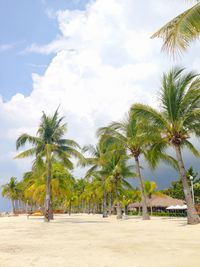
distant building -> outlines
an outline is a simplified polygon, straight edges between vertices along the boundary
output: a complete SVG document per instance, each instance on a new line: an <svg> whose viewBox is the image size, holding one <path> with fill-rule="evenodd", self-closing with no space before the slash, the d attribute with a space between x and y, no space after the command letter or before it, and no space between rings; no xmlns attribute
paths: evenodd
<svg viewBox="0 0 200 267"><path fill-rule="evenodd" d="M176 199L166 195L162 195L164 196L152 196L152 198L151 199L147 199L147 205L149 209L149 211L152 207L152 211L166 211L166 208L170 206L174 206L178 205L182 206L186 204L186 203L184 200ZM128 210L132 211L134 210L138 210L143 207L141 202L136 202L134 203L129 204L128 209Z"/></svg>

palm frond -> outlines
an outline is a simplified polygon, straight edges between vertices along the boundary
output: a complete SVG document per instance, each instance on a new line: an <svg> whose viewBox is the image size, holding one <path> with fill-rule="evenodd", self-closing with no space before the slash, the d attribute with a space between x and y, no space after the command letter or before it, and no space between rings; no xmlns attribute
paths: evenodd
<svg viewBox="0 0 200 267"><path fill-rule="evenodd" d="M27 158L25 157L35 156L36 154L36 148L32 148L30 149L29 149L20 153L14 157L16 158L14 159Z"/></svg>
<svg viewBox="0 0 200 267"><path fill-rule="evenodd" d="M33 145L36 145L41 142L40 138L26 134L25 132L24 134L20 135L16 142L16 147L17 151L20 147L22 147L28 142Z"/></svg>
<svg viewBox="0 0 200 267"><path fill-rule="evenodd" d="M161 114L162 113L160 113L151 107L147 105L139 104L134 104L131 109L133 113L136 118L143 118L147 121L151 121L153 124L159 128L163 128L166 127L167 123L167 122Z"/></svg>
<svg viewBox="0 0 200 267"><path fill-rule="evenodd" d="M187 140L185 140L183 144L183 147L185 147L190 150L190 153L191 151L193 155L197 157L199 157L200 156L200 152L196 149L192 143Z"/></svg>
<svg viewBox="0 0 200 267"><path fill-rule="evenodd" d="M164 40L163 47L162 49L166 50L173 55L177 52L179 53L185 50L189 46L190 42L195 40L199 37L200 33L200 3L197 3L197 4L187 10L173 19L151 36L153 37L151 38L160 37Z"/></svg>

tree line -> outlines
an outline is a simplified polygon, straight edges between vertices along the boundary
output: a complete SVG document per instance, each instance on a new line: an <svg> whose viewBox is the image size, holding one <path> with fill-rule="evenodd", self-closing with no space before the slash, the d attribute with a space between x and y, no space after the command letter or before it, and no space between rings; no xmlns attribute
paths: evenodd
<svg viewBox="0 0 200 267"><path fill-rule="evenodd" d="M68 127L63 122L64 118L59 116L58 108L51 117L43 113L36 136L25 134L20 135L16 142L16 148L19 149L30 143L30 148L19 153L15 158L34 157L34 161L31 170L25 174L18 187L22 195L21 202L27 202L31 205L36 205L44 207L44 216L46 221L53 219L53 208L68 207L68 212L84 210L102 211L103 217L107 217L107 211L111 212L111 207L116 206L117 218L122 218L122 207L141 198L142 208L142 218L146 220L150 219L147 207L147 192L142 172L141 159L142 155L150 168L155 169L162 160L180 173L184 196L188 208L187 213L188 224L200 223L193 201L182 154L184 148L189 149L195 156L199 157L199 151L191 142L191 136L200 136L200 77L194 72L189 72L181 68L175 67L167 73L163 74L161 86L159 93L159 110L147 105L137 103L132 105L128 113L122 121L114 122L97 130L98 141L96 145L88 145L82 148L73 140L64 138ZM88 168L84 179L76 180L72 174L74 166L71 158L76 158L79 166ZM131 186L129 178L137 178L139 191ZM175 157L168 154L169 147L175 151ZM16 179L12 178L10 182L12 185L16 183Z"/></svg>

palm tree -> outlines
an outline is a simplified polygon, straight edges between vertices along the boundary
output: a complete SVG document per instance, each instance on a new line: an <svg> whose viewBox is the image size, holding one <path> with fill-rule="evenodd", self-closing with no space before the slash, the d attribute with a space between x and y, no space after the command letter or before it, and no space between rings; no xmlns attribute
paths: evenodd
<svg viewBox="0 0 200 267"><path fill-rule="evenodd" d="M85 179L81 178L82 179L76 180L74 187L75 192L77 197L77 207L78 212L84 212L85 210L85 200L83 195L87 184L87 181Z"/></svg>
<svg viewBox="0 0 200 267"><path fill-rule="evenodd" d="M4 196L11 200L13 213L15 213L15 203L14 203L15 201L18 197L19 190L18 189L18 185L17 178L15 177L11 177L9 182L6 184L2 186L2 196Z"/></svg>
<svg viewBox="0 0 200 267"><path fill-rule="evenodd" d="M124 190L122 200L122 205L124 209L124 216L126 217L128 213L128 205L137 201L140 198L141 192L134 188L131 189L127 190Z"/></svg>
<svg viewBox="0 0 200 267"><path fill-rule="evenodd" d="M34 164L32 170L24 174L22 182L25 197L28 203L38 206L43 207L45 199L46 191L46 180L47 172L45 162ZM74 182L74 179L67 169L63 164L58 162L52 161L52 177L51 181L52 189L52 201L54 208L61 205L64 201L67 195L71 194L71 189Z"/></svg>
<svg viewBox="0 0 200 267"><path fill-rule="evenodd" d="M160 112L148 105L138 104L133 105L132 110L135 116L146 119L156 126L161 133L161 138L159 142L155 142L151 150L151 157L154 161L154 164L158 163L159 156L157 152L163 151L170 145L175 151L178 164L178 168L182 179L185 197L188 208L188 224L194 224L199 223L199 218L196 212L192 199L190 189L187 178L187 173L184 164L182 154L182 150L184 147L189 149L195 156L199 156L199 153L189 140L192 135L200 135L200 80L195 73L192 72L184 73L184 69L179 68L175 68L169 72L163 75L162 84L160 95L161 108Z"/></svg>
<svg viewBox="0 0 200 267"><path fill-rule="evenodd" d="M153 181L146 180L144 184L146 194L149 200L150 204L151 216L153 212L152 207L152 196L158 196L162 197L165 195L159 191L156 191L157 187L157 184Z"/></svg>
<svg viewBox="0 0 200 267"><path fill-rule="evenodd" d="M85 187L84 191L82 194L82 198L84 198L85 199L88 206L88 213L93 212L93 215L97 211L99 203L102 202L104 190L102 182L102 179L98 171L91 173L90 180L89 182L87 176L87 183ZM102 217L105 218L105 216Z"/></svg>
<svg viewBox="0 0 200 267"><path fill-rule="evenodd" d="M43 112L39 128L36 136L32 136L25 133L20 136L17 140L16 144L16 148L18 149L23 146L27 143L30 143L33 147L17 155L16 158L22 158L30 156L36 156L36 158L40 157L45 159L47 172L46 185L45 213L45 221L50 221L50 219L53 219L52 200L52 187L51 183L52 175L52 158L58 158L66 165L71 169L73 168L73 164L70 160L71 156L74 156L80 158L82 157L80 153L76 150L80 147L75 141L63 138L65 133L67 129L66 124L62 124L63 119L64 117L59 118L58 108L52 116L48 116Z"/></svg>
<svg viewBox="0 0 200 267"><path fill-rule="evenodd" d="M200 4L198 0L197 3L192 7L188 9L176 17L174 18L155 33L153 34L152 38L159 37L163 38L164 41L163 48L173 54L177 51L180 52L184 50L189 46L190 42L191 42L199 38L200 34Z"/></svg>
<svg viewBox="0 0 200 267"><path fill-rule="evenodd" d="M144 188L144 181L141 172L141 168L139 159L142 154L147 156L147 149L149 145L152 140L152 138L156 139L155 131L149 131L147 135L144 129L145 122L137 119L129 112L125 120L121 122L112 122L109 126L105 127L99 129L98 134L102 134L106 136L110 136L111 138L115 138L122 143L125 148L129 151L134 160L137 176L139 180L140 189L142 197L142 216L145 221L150 219L147 208L147 203L146 194Z"/></svg>
<svg viewBox="0 0 200 267"><path fill-rule="evenodd" d="M121 146L121 143L115 141L118 139L115 139L115 140L110 147L109 153L106 156L106 163L104 167L100 172L105 178L106 176L105 183L105 188L112 192L115 201L117 205L117 219L121 219L122 217L122 205L121 200L122 202L123 194L124 190L129 189L133 188L132 187L127 180L129 178L135 177L135 173L132 172L133 167L132 165L128 165L127 162L129 158L127 154L125 149Z"/></svg>
<svg viewBox="0 0 200 267"><path fill-rule="evenodd" d="M89 165L91 166L89 170L87 171L86 176L86 177L97 176L98 174L100 181L101 179L101 184L103 192L103 218L106 218L107 216L107 194L105 186L105 178L106 180L105 174L104 176L102 172L100 176L99 177L99 172L103 169L107 161L107 154L108 156L110 145L109 147L108 140L104 137L99 139L99 140L98 144L95 146L89 145L84 147L83 150L85 152L89 152L91 155L91 157L87 158L83 163L82 165L85 166Z"/></svg>

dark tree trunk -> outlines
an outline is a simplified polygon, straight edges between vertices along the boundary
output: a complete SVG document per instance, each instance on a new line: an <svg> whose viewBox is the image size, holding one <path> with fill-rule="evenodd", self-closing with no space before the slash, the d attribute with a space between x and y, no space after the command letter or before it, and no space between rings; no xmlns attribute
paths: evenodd
<svg viewBox="0 0 200 267"><path fill-rule="evenodd" d="M142 199L142 216L143 220L149 220L150 218L148 213L147 204L147 199L144 187L144 182L141 175L140 169L139 160L137 156L135 156L134 159L135 159L136 167L136 171L138 175L139 180L140 188Z"/></svg>
<svg viewBox="0 0 200 267"><path fill-rule="evenodd" d="M69 203L68 214L70 217L71 213L71 207L72 209L71 204L71 200Z"/></svg>
<svg viewBox="0 0 200 267"><path fill-rule="evenodd" d="M106 218L107 216L107 195L105 190L104 189L103 200L103 218Z"/></svg>
<svg viewBox="0 0 200 267"><path fill-rule="evenodd" d="M45 211L44 218L45 216L45 221L48 222L53 219L53 215L52 202L52 193L51 176L51 161L52 160L48 159L48 163L46 164L48 164L47 175L47 183L46 187L47 185L45 204Z"/></svg>
<svg viewBox="0 0 200 267"><path fill-rule="evenodd" d="M188 224L197 224L200 222L199 217L195 208L192 198L190 189L187 178L187 174L185 169L182 157L180 146L175 146L177 160L178 162L179 171L181 176L185 198L185 199L187 206L187 218Z"/></svg>
<svg viewBox="0 0 200 267"><path fill-rule="evenodd" d="M125 205L124 210L124 216L126 217L128 214L128 205Z"/></svg>

